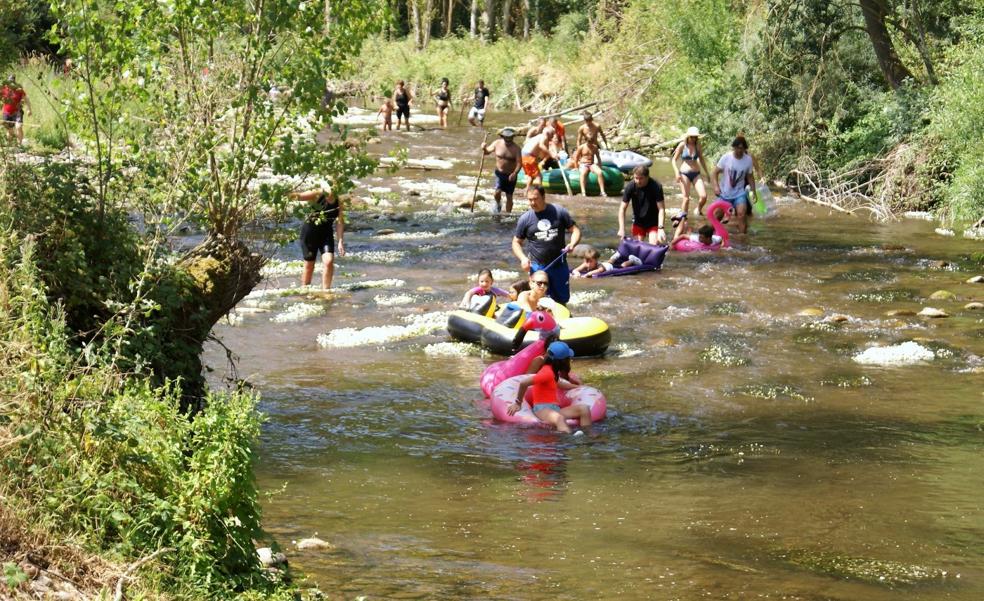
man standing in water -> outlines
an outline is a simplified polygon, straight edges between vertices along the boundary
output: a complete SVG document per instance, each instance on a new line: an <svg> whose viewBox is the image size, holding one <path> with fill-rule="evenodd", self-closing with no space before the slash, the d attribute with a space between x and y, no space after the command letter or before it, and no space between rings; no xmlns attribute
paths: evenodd
<svg viewBox="0 0 984 601"><path fill-rule="evenodd" d="M527 178L527 191L533 183L541 183L541 169L552 163L558 165L559 156L553 148L553 140L555 133L551 127L545 127L541 133L527 139L522 148L522 168Z"/></svg>
<svg viewBox="0 0 984 601"><path fill-rule="evenodd" d="M474 91L474 106L469 110L468 120L470 124L474 126L483 125L487 109L490 92L485 86L484 81L480 80Z"/></svg>
<svg viewBox="0 0 984 601"><path fill-rule="evenodd" d="M0 90L0 101L2 101L2 124L7 128L10 139L16 141L18 145L23 145L23 118L25 108L30 115L31 110L29 101L25 91L16 80L15 75L10 75Z"/></svg>
<svg viewBox="0 0 984 601"><path fill-rule="evenodd" d="M735 211L738 233L746 233L748 216L750 211L749 189L754 189L755 183L753 176L753 161L751 155L747 154L748 143L744 136L738 134L732 143L732 151L723 155L718 162L713 173L714 190L717 197L731 204Z"/></svg>
<svg viewBox="0 0 984 601"><path fill-rule="evenodd" d="M617 235L621 240L625 235L625 216L630 203L633 210L632 237L636 240L645 241L651 244L666 244L666 235L664 231L665 213L665 206L664 195L661 185L649 176L648 166L637 166L633 171L632 181L627 184L623 190L623 196L618 215L618 223L619 227Z"/></svg>
<svg viewBox="0 0 984 601"><path fill-rule="evenodd" d="M585 123L578 129L575 147L579 146L585 142L590 141L601 149L599 138L604 141L606 147L610 146L603 131L593 120L593 114L586 110L582 115Z"/></svg>
<svg viewBox="0 0 984 601"><path fill-rule="evenodd" d="M549 275L548 294L553 300L565 305L570 299L569 277L570 269L563 255L573 249L580 241L581 231L566 209L546 202L544 188L538 184L526 189L530 208L519 217L512 242L512 251L520 261L522 270L531 274L536 271L544 271ZM565 245L565 232L571 232L570 243Z"/></svg>
<svg viewBox="0 0 984 601"><path fill-rule="evenodd" d="M511 128L504 128L500 134L500 139L482 148L483 156L494 152L496 160L496 167L494 172L495 182L495 208L494 213L498 214L501 210L501 197L504 192L506 196L506 212L510 214L513 206L513 196L516 184L516 180L520 167L520 160L521 148L513 142L515 131Z"/></svg>

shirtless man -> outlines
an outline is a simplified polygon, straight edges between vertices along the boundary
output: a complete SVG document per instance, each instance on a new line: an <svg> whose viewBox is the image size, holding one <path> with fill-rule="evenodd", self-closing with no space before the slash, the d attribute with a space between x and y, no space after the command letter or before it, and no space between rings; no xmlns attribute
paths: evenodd
<svg viewBox="0 0 984 601"><path fill-rule="evenodd" d="M554 117L550 119L549 124L555 131L557 148L565 152L570 153L566 136L565 127L558 117Z"/></svg>
<svg viewBox="0 0 984 601"><path fill-rule="evenodd" d="M513 194L515 189L517 176L521 166L521 148L513 142L515 131L511 128L504 128L500 133L500 139L482 148L483 155L494 153L496 160L496 167L494 172L495 180L495 206L494 213L498 214L501 210L501 197L504 192L506 196L506 212L510 214L513 206Z"/></svg>
<svg viewBox="0 0 984 601"><path fill-rule="evenodd" d="M556 161L560 158L551 146L555 133L551 127L544 127L542 133L528 139L522 148L522 168L527 177L527 192L532 184L539 184L541 179L541 163L551 160Z"/></svg>
<svg viewBox="0 0 984 601"><path fill-rule="evenodd" d="M593 120L592 112L586 111L583 114L584 124L578 129L576 142L575 146L579 146L588 140L601 148L599 141L599 135L606 147L610 146L603 131Z"/></svg>

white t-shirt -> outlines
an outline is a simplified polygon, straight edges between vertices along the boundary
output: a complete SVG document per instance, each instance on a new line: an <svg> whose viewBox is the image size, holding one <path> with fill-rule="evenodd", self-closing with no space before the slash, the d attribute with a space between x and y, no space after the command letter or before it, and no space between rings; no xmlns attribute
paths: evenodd
<svg viewBox="0 0 984 601"><path fill-rule="evenodd" d="M722 171L719 183L721 191L721 198L732 200L744 194L748 174L752 173L753 165L751 156L747 153L740 159L735 158L733 152L728 152L721 157L717 164Z"/></svg>
<svg viewBox="0 0 984 601"><path fill-rule="evenodd" d="M712 245L721 244L723 240L721 236L714 234L716 235L712 235ZM688 239L694 242L700 242L700 238L699 234L690 234Z"/></svg>

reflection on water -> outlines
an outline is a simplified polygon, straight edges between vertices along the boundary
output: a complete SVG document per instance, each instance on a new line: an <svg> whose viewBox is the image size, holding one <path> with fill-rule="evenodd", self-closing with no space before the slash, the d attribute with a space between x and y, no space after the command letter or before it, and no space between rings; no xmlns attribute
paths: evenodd
<svg viewBox="0 0 984 601"><path fill-rule="evenodd" d="M778 218L752 223L752 235L722 255L670 255L662 273L574 282L575 314L600 316L611 324L614 344L606 357L576 361L577 372L607 395L611 414L587 441L494 423L477 385L480 372L496 357L450 344L443 330L428 327L434 313L451 310L480 267L516 272L508 246L515 215L493 221L484 185L475 213L455 209L471 195L472 158L483 134L464 128L430 134L387 136L403 145L412 140L411 157L459 158L453 169L365 178L361 190L375 189L376 208L350 211L349 258L338 259L337 292L330 295L269 294L216 333L242 358L239 368L262 392L266 415L256 476L266 490L286 489L265 502L265 525L292 560L329 594L329 599L720 599L984 599L984 511L981 506L984 459L984 314L962 307L984 296L984 286L964 282L984 269L971 260L979 245L933 235L933 223L914 221L881 226L797 204L781 203ZM613 248L618 199L556 199L570 209L592 245ZM931 359L895 368L858 364L853 358L872 347L911 342L931 351ZM336 546L332 551L295 551L290 542L316 533ZM952 317L932 321L913 315L927 305L944 310ZM273 270L269 288L289 287L296 274ZM677 204L667 164L657 163L657 174ZM334 331L365 335L363 343L344 346ZM216 347L205 358L221 367L225 354ZM940 288L956 294L953 300L928 300ZM277 258L296 261L297 249L288 246Z"/></svg>

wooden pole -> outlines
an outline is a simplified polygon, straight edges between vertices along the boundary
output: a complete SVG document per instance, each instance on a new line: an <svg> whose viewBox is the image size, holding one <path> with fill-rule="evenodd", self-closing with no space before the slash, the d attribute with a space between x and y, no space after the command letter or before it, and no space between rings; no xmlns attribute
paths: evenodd
<svg viewBox="0 0 984 601"><path fill-rule="evenodd" d="M566 114L598 105L602 103L601 101L596 101L558 112L540 116L545 119L549 119L554 117L558 117Z"/></svg>
<svg viewBox="0 0 984 601"><path fill-rule="evenodd" d="M572 189L569 182L566 174L566 170L563 166L559 166L561 173L563 181L564 181L568 196L573 196ZM587 193L582 189L582 195Z"/></svg>
<svg viewBox="0 0 984 601"><path fill-rule="evenodd" d="M476 178L476 182L470 207L470 211L473 212L477 196L477 191L479 186L484 165L485 157L486 156L485 149L490 132L486 131L485 135L483 139L479 169Z"/></svg>
<svg viewBox="0 0 984 601"><path fill-rule="evenodd" d="M464 98L461 103L461 109L459 113L459 118L457 124L459 126L461 126L464 112L465 108L467 105L467 96L463 96Z"/></svg>

